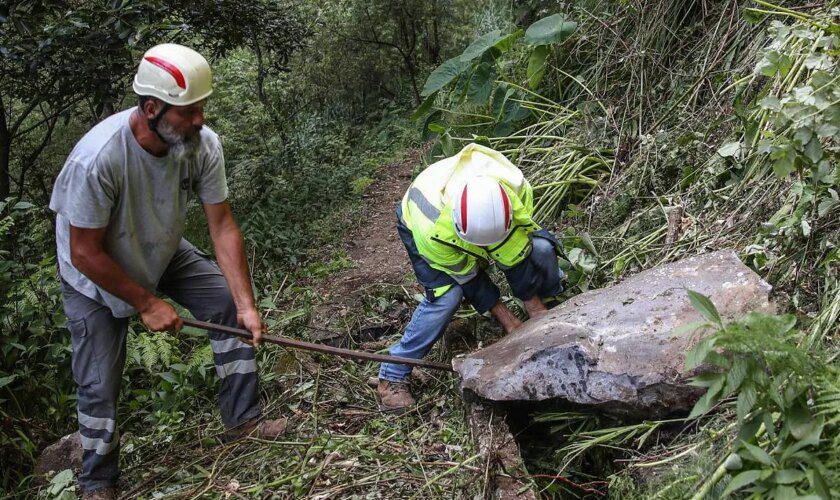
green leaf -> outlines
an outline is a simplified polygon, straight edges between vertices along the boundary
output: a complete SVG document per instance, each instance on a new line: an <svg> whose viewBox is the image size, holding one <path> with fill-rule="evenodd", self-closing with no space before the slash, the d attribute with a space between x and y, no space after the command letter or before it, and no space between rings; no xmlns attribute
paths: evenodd
<svg viewBox="0 0 840 500"><path fill-rule="evenodd" d="M830 498L830 489L820 471L816 467L811 467L806 471L812 486L813 486L820 498Z"/></svg>
<svg viewBox="0 0 840 500"><path fill-rule="evenodd" d="M434 91L434 92L427 96L411 117L411 119L416 121L427 113L431 109L435 102L436 98L438 94L438 91Z"/></svg>
<svg viewBox="0 0 840 500"><path fill-rule="evenodd" d="M822 147L820 141L815 137L810 140L805 148L804 152L806 157L813 163L818 163L823 155Z"/></svg>
<svg viewBox="0 0 840 500"><path fill-rule="evenodd" d="M730 481L720 496L724 498L737 490L753 483L758 480L761 474L761 470L748 470L737 475Z"/></svg>
<svg viewBox="0 0 840 500"><path fill-rule="evenodd" d="M781 108L781 104L779 99L775 96L771 95L768 95L758 101L758 103L762 109L767 109L778 112Z"/></svg>
<svg viewBox="0 0 840 500"><path fill-rule="evenodd" d="M538 45L533 50L530 56L527 69L527 75L529 83L529 87L532 89L536 89L543 78L546 66L546 60L549 53L549 47L546 45Z"/></svg>
<svg viewBox="0 0 840 500"><path fill-rule="evenodd" d="M443 125L439 123L435 122L436 123L430 123L427 125L427 129L432 132L434 133L441 134L446 132L447 128Z"/></svg>
<svg viewBox="0 0 840 500"><path fill-rule="evenodd" d="M31 203L24 201L19 201L13 206L13 210L26 210L34 207L35 205Z"/></svg>
<svg viewBox="0 0 840 500"><path fill-rule="evenodd" d="M773 164L773 169L775 174L780 178L784 178L791 174L795 169L794 161L791 157L791 155L785 154L776 159Z"/></svg>
<svg viewBox="0 0 840 500"><path fill-rule="evenodd" d="M731 157L739 160L742 147L741 142L729 142L720 147L717 151L717 154L724 158Z"/></svg>
<svg viewBox="0 0 840 500"><path fill-rule="evenodd" d="M428 77L421 92L421 96L426 97L440 90L462 74L465 70L471 66L471 61L463 61L459 55L446 61L436 68Z"/></svg>
<svg viewBox="0 0 840 500"><path fill-rule="evenodd" d="M163 372L158 374L161 378L170 383L175 384L177 383L177 380L174 375L170 372Z"/></svg>
<svg viewBox="0 0 840 500"><path fill-rule="evenodd" d="M823 217L836 206L837 206L838 202L830 198L826 198L819 202L818 209L818 216Z"/></svg>
<svg viewBox="0 0 840 500"><path fill-rule="evenodd" d="M744 419L754 407L757 401L757 394L754 385L751 383L744 385L738 395L736 406L736 411L739 422L743 422Z"/></svg>
<svg viewBox="0 0 840 500"><path fill-rule="evenodd" d="M724 394L727 396L735 392L740 388L746 377L748 369L748 360L741 356L737 356L732 363L727 374L727 380L724 390Z"/></svg>
<svg viewBox="0 0 840 500"><path fill-rule="evenodd" d="M746 458L770 467L775 467L775 462L766 451L759 447L751 444L745 441L740 442L744 446L744 451L749 457L744 457L742 453L742 458Z"/></svg>
<svg viewBox="0 0 840 500"><path fill-rule="evenodd" d="M698 342L695 346L686 352L686 356L684 369L687 371L696 368L705 362L706 357L713 348L715 344L715 337L705 337Z"/></svg>
<svg viewBox="0 0 840 500"><path fill-rule="evenodd" d="M720 379L707 389L706 393L697 401L687 419L693 419L708 412L719 400L718 394L719 394L725 381L725 377L721 377Z"/></svg>
<svg viewBox="0 0 840 500"><path fill-rule="evenodd" d="M568 20L564 14L555 14L539 20L529 26L525 32L525 42L531 46L553 44L563 42L573 34L578 26L576 22Z"/></svg>
<svg viewBox="0 0 840 500"><path fill-rule="evenodd" d="M471 75L467 93L470 102L478 104L484 103L488 101L491 95L492 87L491 68L489 64L483 63L477 66L475 70Z"/></svg>
<svg viewBox="0 0 840 500"><path fill-rule="evenodd" d="M738 430L738 439L742 441L746 441L754 438L763 421L763 413L756 414L748 420L744 422Z"/></svg>
<svg viewBox="0 0 840 500"><path fill-rule="evenodd" d="M10 384L12 382L17 378L18 374L13 374L8 376L0 378L0 388Z"/></svg>
<svg viewBox="0 0 840 500"><path fill-rule="evenodd" d="M731 453L727 458L723 464L726 470L729 471L740 470L743 466L743 462L740 456L736 453Z"/></svg>
<svg viewBox="0 0 840 500"><path fill-rule="evenodd" d="M711 387L720 380L726 377L726 375L722 373L709 372L711 373L704 373L692 378L689 385L697 387Z"/></svg>
<svg viewBox="0 0 840 500"><path fill-rule="evenodd" d="M581 242L587 250L593 254L598 259L598 252L597 252L589 234L586 232L581 232L580 234Z"/></svg>
<svg viewBox="0 0 840 500"><path fill-rule="evenodd" d="M505 52L510 49L517 40L524 34L524 30L519 29L509 34L500 39L493 47L497 49L502 52Z"/></svg>
<svg viewBox="0 0 840 500"><path fill-rule="evenodd" d="M773 480L778 484L790 484L797 483L803 480L806 476L804 472L800 470L796 469L785 469L776 471L773 476Z"/></svg>
<svg viewBox="0 0 840 500"><path fill-rule="evenodd" d="M503 114L508 103L508 99L515 93L514 89L510 88L502 84L497 86L493 94L491 113L496 121L501 121ZM494 135L500 135L499 133Z"/></svg>
<svg viewBox="0 0 840 500"><path fill-rule="evenodd" d="M504 40L506 36L501 35L501 30L495 30L479 37L470 44L459 57L464 62L468 63L484 54L488 50L493 47L498 43Z"/></svg>
<svg viewBox="0 0 840 500"><path fill-rule="evenodd" d="M706 320L722 329L723 327L722 321L716 308L709 298L697 292L686 289L690 301L692 305Z"/></svg>
<svg viewBox="0 0 840 500"><path fill-rule="evenodd" d="M819 434L822 429L822 421L814 417L803 403L799 403L794 405L785 412L785 424L790 430L793 437L798 440L804 440L809 438L817 430L816 440L819 440Z"/></svg>

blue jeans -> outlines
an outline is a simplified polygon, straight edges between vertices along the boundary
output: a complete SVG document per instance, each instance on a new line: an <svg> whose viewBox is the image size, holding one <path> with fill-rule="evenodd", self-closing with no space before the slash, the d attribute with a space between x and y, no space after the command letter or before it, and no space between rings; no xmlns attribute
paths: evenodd
<svg viewBox="0 0 840 500"><path fill-rule="evenodd" d="M414 312L400 341L390 349L390 355L417 359L421 359L429 352L434 344L443 333L451 319L459 307L464 293L459 286L454 286L444 294L432 301L425 297ZM382 363L380 367L379 378L393 382L402 382L412 370L411 366L399 364Z"/></svg>

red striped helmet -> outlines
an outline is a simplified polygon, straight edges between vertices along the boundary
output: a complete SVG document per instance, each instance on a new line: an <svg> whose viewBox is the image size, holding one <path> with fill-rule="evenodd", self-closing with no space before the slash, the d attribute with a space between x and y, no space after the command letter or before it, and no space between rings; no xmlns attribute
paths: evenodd
<svg viewBox="0 0 840 500"><path fill-rule="evenodd" d="M510 199L501 184L495 179L483 176L479 176L468 181L457 198L453 199L452 215L456 231L459 237L466 242L479 246L490 246L498 243L505 239L510 232L513 217Z"/></svg>
<svg viewBox="0 0 840 500"><path fill-rule="evenodd" d="M170 105L181 106L190 105L208 97L212 92L212 80L210 67L206 59L197 52L187 47L175 44L160 44L149 49L144 55L139 65L133 84L133 88L136 94L143 96L153 96Z"/></svg>

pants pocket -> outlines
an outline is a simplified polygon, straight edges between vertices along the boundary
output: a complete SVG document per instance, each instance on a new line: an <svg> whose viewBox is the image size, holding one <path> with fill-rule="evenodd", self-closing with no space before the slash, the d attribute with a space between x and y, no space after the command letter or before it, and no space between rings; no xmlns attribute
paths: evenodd
<svg viewBox="0 0 840 500"><path fill-rule="evenodd" d="M86 386L100 383L99 362L93 336L89 335L88 329L84 318L80 319L68 319L68 325L72 339L72 355L71 368L75 382L80 386Z"/></svg>

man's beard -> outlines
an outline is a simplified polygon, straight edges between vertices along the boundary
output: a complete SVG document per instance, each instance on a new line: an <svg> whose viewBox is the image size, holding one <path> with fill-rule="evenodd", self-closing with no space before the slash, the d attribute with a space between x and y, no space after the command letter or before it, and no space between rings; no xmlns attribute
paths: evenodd
<svg viewBox="0 0 840 500"><path fill-rule="evenodd" d="M183 160L191 160L196 159L201 141L199 130L189 135L182 135L176 132L169 122L164 119L157 125L157 132L168 145L168 155L178 161Z"/></svg>

